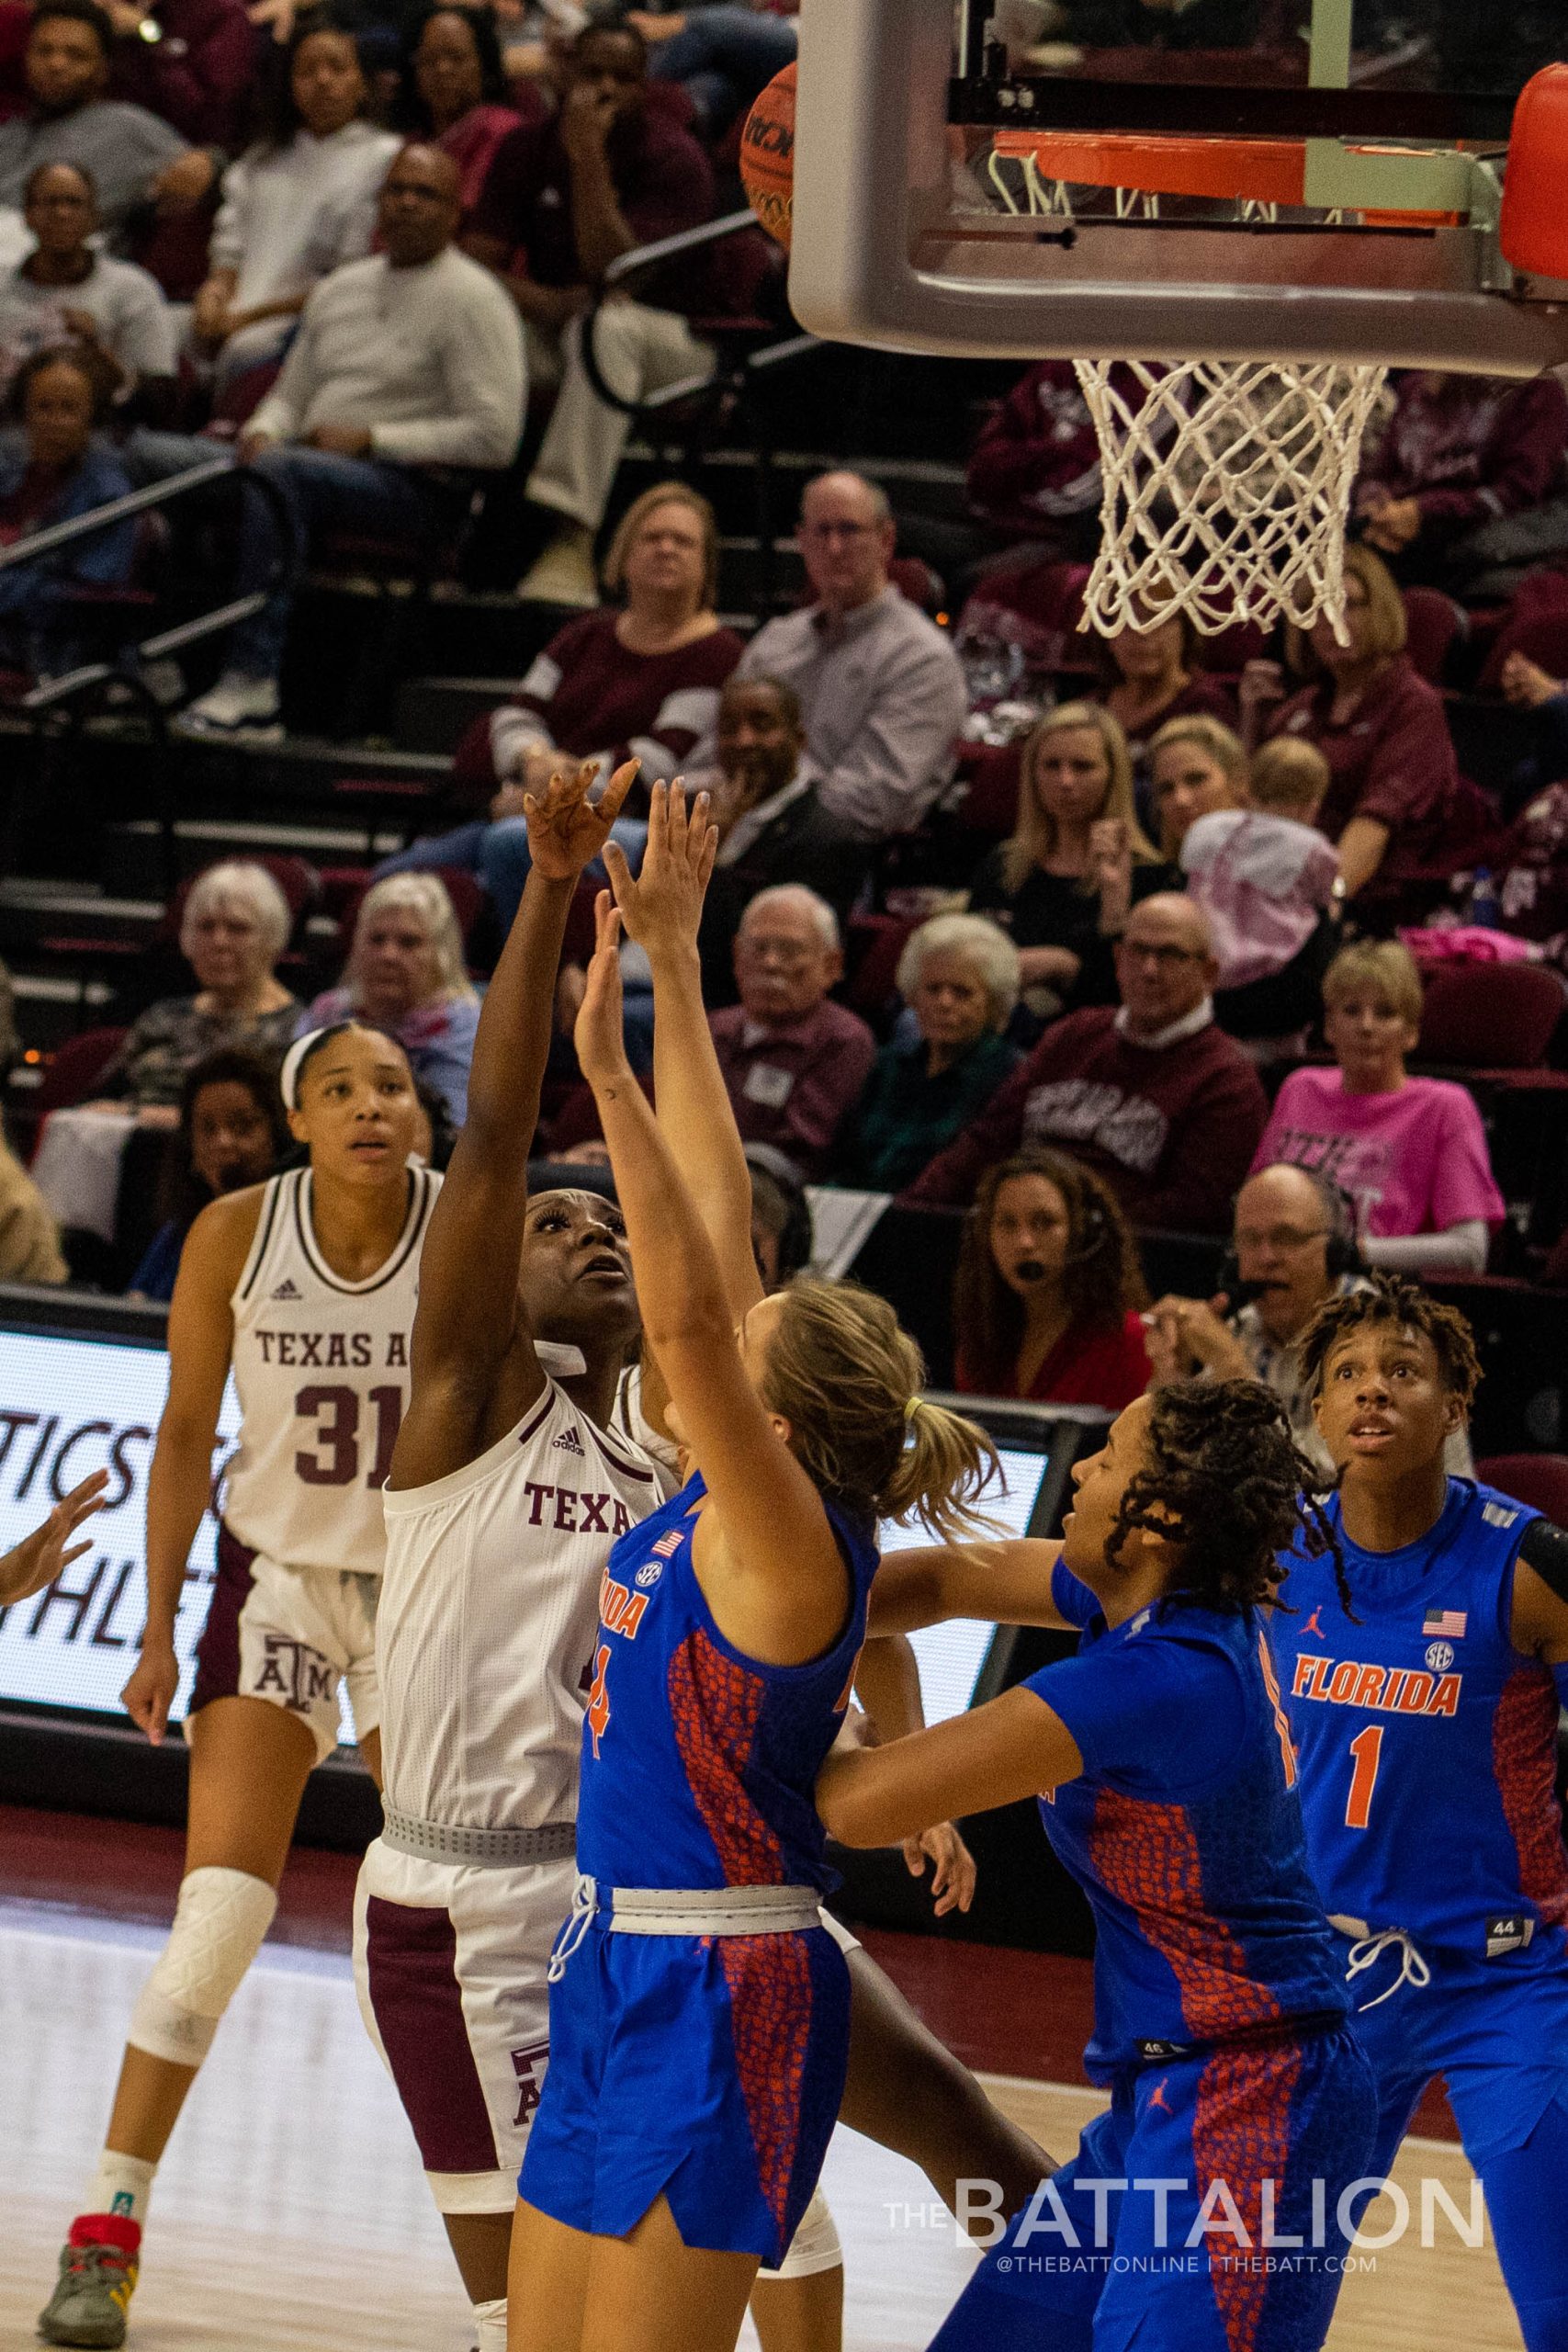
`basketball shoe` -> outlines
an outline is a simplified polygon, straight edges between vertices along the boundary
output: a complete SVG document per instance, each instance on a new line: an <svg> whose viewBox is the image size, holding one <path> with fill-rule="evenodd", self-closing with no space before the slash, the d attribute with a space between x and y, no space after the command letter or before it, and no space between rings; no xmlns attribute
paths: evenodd
<svg viewBox="0 0 1568 2352"><path fill-rule="evenodd" d="M75 2218L60 2258L60 2274L53 2292L39 2321L39 2333L47 2343L75 2347L117 2347L125 2344L128 2309L138 2274L138 2253L141 2233L139 2223L120 2214L94 2214Z"/></svg>

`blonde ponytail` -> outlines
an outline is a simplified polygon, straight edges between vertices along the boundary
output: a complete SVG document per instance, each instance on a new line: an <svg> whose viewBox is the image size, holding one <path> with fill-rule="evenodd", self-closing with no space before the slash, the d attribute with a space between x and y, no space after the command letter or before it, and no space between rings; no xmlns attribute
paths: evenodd
<svg viewBox="0 0 1568 2352"><path fill-rule="evenodd" d="M761 1390L765 1403L791 1424L791 1447L819 1489L865 1518L919 1522L945 1538L991 1527L972 1502L1000 1467L993 1443L976 1425L918 1396L926 1374L920 1351L886 1300L858 1284L800 1275L784 1291L784 1311L773 1336Z"/></svg>
<svg viewBox="0 0 1568 2352"><path fill-rule="evenodd" d="M909 1440L878 1499L880 1514L905 1524L915 1521L946 1541L959 1540L978 1533L997 1533L997 1522L975 1508L975 1500L1001 1471L997 1450L987 1433L965 1417L916 1397L907 1412Z"/></svg>

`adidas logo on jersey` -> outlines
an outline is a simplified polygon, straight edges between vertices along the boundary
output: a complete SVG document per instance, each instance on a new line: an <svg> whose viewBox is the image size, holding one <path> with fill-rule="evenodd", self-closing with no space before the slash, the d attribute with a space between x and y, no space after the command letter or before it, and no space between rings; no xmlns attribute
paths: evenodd
<svg viewBox="0 0 1568 2352"><path fill-rule="evenodd" d="M552 1442L555 1449L567 1451L584 1459L584 1450L576 1425L558 1435Z"/></svg>
<svg viewBox="0 0 1568 2352"><path fill-rule="evenodd" d="M299 1301L303 1295L292 1280L286 1278L270 1295L270 1300L275 1301Z"/></svg>

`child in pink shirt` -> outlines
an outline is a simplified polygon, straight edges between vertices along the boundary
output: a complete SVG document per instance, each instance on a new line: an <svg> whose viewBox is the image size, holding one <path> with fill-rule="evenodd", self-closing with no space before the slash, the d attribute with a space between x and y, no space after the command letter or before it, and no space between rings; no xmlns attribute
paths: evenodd
<svg viewBox="0 0 1568 2352"><path fill-rule="evenodd" d="M1325 1033L1339 1068L1297 1069L1283 1083L1253 1165L1255 1170L1280 1160L1305 1167L1339 1188L1353 1203L1364 1255L1372 1266L1453 1273L1483 1270L1490 1227L1503 1221L1506 1207L1493 1177L1483 1125L1473 1099L1461 1085L1406 1075L1405 1057L1418 1043L1422 1001L1420 976L1408 950L1393 942L1360 942L1340 952L1324 980Z"/></svg>

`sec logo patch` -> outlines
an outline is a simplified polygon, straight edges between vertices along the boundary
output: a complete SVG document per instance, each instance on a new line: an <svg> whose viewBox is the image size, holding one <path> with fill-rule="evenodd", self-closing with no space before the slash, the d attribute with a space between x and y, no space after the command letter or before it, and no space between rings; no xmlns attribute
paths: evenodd
<svg viewBox="0 0 1568 2352"><path fill-rule="evenodd" d="M1455 1654L1452 1645L1444 1641L1433 1641L1425 1652L1425 1663L1428 1669L1437 1674L1446 1673L1453 1664Z"/></svg>

